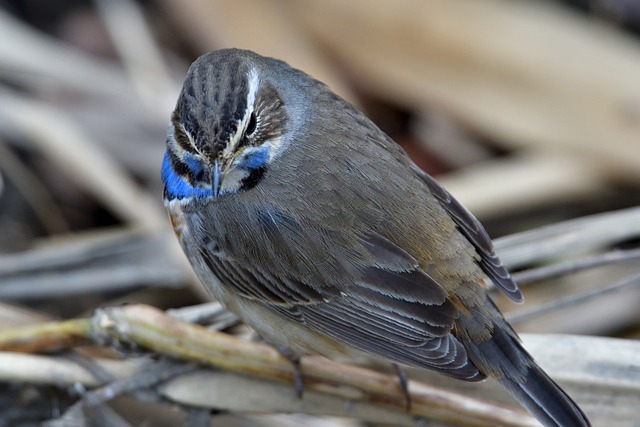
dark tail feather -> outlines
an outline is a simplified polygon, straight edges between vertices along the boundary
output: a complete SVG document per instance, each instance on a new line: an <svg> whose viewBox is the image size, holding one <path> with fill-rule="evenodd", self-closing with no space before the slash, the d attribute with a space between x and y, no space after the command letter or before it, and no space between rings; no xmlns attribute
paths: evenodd
<svg viewBox="0 0 640 427"><path fill-rule="evenodd" d="M585 427L591 425L586 416L573 400L541 369L521 345L506 323L503 327L495 326L492 339L483 343L467 345L472 349L472 359L481 371L500 381L522 405L544 425L548 427Z"/></svg>
<svg viewBox="0 0 640 427"><path fill-rule="evenodd" d="M569 427L578 426L590 426L590 423L583 412L571 398L537 365L532 361L535 364L530 367L522 382L517 382L507 378L501 379L501 383L512 393L521 404L525 407L545 426Z"/></svg>

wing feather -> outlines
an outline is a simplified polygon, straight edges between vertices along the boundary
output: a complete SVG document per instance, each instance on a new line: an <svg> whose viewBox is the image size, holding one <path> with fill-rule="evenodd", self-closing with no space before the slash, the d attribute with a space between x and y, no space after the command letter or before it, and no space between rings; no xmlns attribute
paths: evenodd
<svg viewBox="0 0 640 427"><path fill-rule="evenodd" d="M485 378L469 360L466 350L451 332L459 313L443 288L419 268L415 259L391 242L378 235L368 235L361 240L369 255L369 262L358 269L359 274L350 286L315 286L312 282L296 277L293 271L266 272L255 265L248 266L228 255L224 256L205 251L201 254L210 270L238 295L265 303L273 310L295 321L300 322L317 331L360 350L397 363L437 370L447 375L468 380L478 380Z"/></svg>
<svg viewBox="0 0 640 427"><path fill-rule="evenodd" d="M372 316L371 312L355 306L346 299L338 303L308 306L301 307L306 324L334 338L347 343L361 350L397 363L434 370L456 378L468 380L480 380L485 378L470 361L463 345L450 333L440 336L423 337L420 341L399 339L399 334L391 328L385 317ZM385 327L381 326L372 319L381 322ZM366 320L366 327L361 323Z"/></svg>
<svg viewBox="0 0 640 427"><path fill-rule="evenodd" d="M461 232L474 247L480 256L479 265L499 289L512 300L516 302L522 302L524 298L517 285L498 257L495 251L491 240L483 226L473 215L430 176L421 171L417 171L420 177L456 224Z"/></svg>

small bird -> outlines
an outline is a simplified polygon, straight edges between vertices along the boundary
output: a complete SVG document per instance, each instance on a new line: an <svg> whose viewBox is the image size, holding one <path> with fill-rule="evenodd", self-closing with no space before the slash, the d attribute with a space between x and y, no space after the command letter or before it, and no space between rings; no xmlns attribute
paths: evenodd
<svg viewBox="0 0 640 427"><path fill-rule="evenodd" d="M499 382L545 426L590 426L582 410L534 361L488 295L487 279L517 303L524 297L497 256L488 235L478 220L430 176L419 169L399 146L361 112L317 80L279 60L234 48L203 54L191 65L169 124L162 173L165 203L175 232L196 273L211 294L267 340L298 355L314 354L336 359L360 358L365 355L397 364L432 370L461 380L478 381L490 376Z"/></svg>

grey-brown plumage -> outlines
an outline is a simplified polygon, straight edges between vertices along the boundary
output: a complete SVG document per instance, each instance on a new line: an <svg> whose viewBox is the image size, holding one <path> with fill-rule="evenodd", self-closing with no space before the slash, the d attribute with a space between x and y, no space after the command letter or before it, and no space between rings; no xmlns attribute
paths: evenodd
<svg viewBox="0 0 640 427"><path fill-rule="evenodd" d="M455 378L476 381L489 376L498 380L541 421L547 426L586 426L590 424L580 409L535 363L487 294L484 281L488 278L515 302L523 299L520 291L495 254L490 240L480 223L428 175L419 170L399 147L366 117L319 82L277 60L240 50L224 50L202 56L190 68L169 129L163 174L166 201L176 233L197 274L214 296L268 339L302 354L320 354L330 357L359 357L365 354L397 363L434 370Z"/></svg>

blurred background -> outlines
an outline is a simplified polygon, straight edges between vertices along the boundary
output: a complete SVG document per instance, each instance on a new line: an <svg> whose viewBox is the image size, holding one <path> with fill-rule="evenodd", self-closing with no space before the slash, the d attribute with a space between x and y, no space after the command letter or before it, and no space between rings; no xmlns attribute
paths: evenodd
<svg viewBox="0 0 640 427"><path fill-rule="evenodd" d="M167 123L189 64L202 53L225 47L240 47L282 59L321 80L362 109L409 153L418 165L434 176L481 220L493 238L577 217L640 205L640 2L633 0L500 1L234 0L0 0L0 325L0 330L37 322L88 315L97 307L137 301L171 309L207 300L176 244L162 205L160 171ZM516 325L524 332L561 332L639 338L638 291L610 296L569 316L559 313ZM36 387L27 390L23 384L0 384L0 425L26 425L54 417L73 398ZM527 305L590 289L640 269L637 262L593 271L526 289ZM2 405L16 405L16 401L33 404L30 414L2 412ZM637 247L637 237L618 243L621 248ZM504 303L506 312L519 308ZM51 392L58 401L52 409Z"/></svg>

